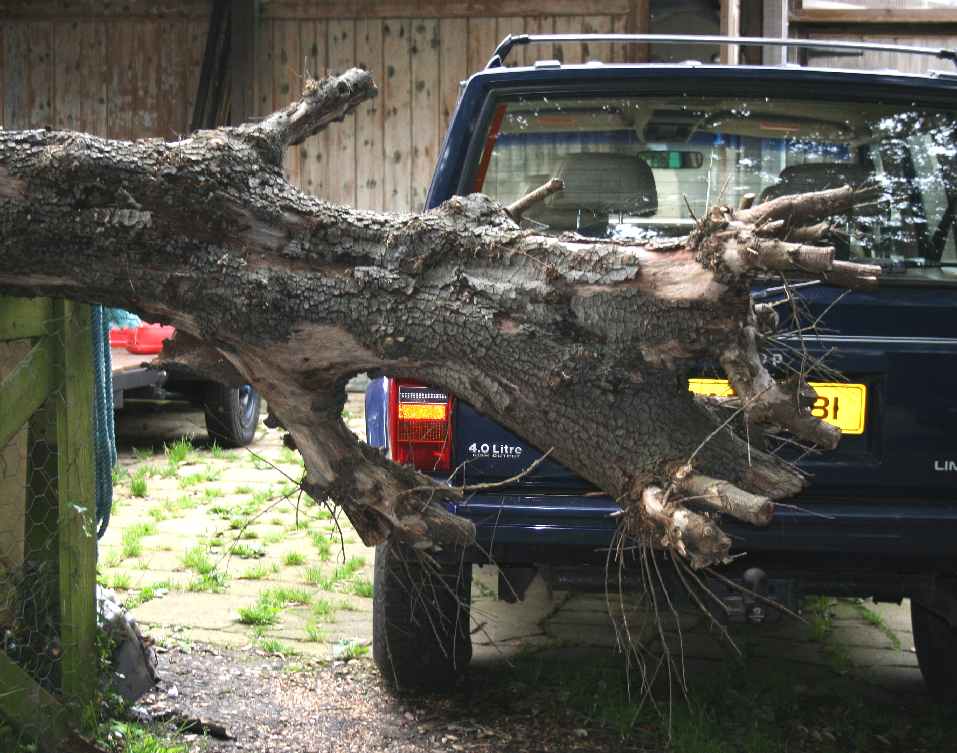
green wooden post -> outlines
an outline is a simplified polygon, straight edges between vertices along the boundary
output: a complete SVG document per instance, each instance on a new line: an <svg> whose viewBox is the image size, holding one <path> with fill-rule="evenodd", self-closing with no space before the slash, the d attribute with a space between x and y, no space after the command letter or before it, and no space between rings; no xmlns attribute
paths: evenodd
<svg viewBox="0 0 957 753"><path fill-rule="evenodd" d="M55 306L62 315L60 319L62 346L62 386L56 395L57 415L59 501L60 603L62 654L62 693L67 703L83 708L93 700L97 679L95 582L96 572L95 473L93 437L94 375L91 336L91 316L89 306L67 301L57 301Z"/></svg>
<svg viewBox="0 0 957 753"><path fill-rule="evenodd" d="M2 653L0 653L0 705L6 717L20 729L28 732L37 738L41 748L46 751L59 750L58 742L68 734L67 716L63 707L54 697L34 681L32 677Z"/></svg>

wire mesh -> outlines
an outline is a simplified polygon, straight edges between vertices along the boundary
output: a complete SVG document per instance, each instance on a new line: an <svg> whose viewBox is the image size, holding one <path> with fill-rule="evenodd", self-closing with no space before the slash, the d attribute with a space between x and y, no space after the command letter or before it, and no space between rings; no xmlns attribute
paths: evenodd
<svg viewBox="0 0 957 753"><path fill-rule="evenodd" d="M81 665L86 673L91 665L74 662L76 653L95 654L94 633L76 629L79 615L70 602L80 593L92 603L95 596L90 584L95 572L95 555L91 541L96 537L91 512L94 500L78 492L77 479L86 478L92 471L79 465L92 462L92 436L78 444L70 440L70 432L89 425L70 416L71 402L80 403L67 385L73 376L65 353L67 337L91 343L89 317L77 319L82 329L65 332L58 321L48 321L41 336L0 342L0 428L7 427L0 434L0 751L15 753L50 748L42 742L50 739L52 726L60 723L59 710L69 710L77 715L69 723L76 724L83 709L77 709L76 687L90 686L91 678L76 678ZM20 416L36 403L40 404L5 444L4 435L10 432L11 416ZM23 386L18 390L3 389L16 382ZM43 348L50 358L37 358L39 350ZM74 404L74 410L90 407Z"/></svg>

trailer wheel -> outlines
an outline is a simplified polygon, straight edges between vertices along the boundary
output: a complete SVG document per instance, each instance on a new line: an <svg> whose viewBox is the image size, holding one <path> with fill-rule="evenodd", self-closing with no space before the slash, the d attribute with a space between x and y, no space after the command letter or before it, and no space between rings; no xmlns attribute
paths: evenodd
<svg viewBox="0 0 957 753"><path fill-rule="evenodd" d="M259 420L261 398L258 392L248 384L237 388L215 383L209 383L204 389L204 406L206 427L210 438L225 447L241 447L247 445L254 439Z"/></svg>

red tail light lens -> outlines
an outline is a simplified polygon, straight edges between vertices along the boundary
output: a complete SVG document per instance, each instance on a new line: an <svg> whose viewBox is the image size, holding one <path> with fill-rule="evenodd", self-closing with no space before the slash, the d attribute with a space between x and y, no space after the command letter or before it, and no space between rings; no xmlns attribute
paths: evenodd
<svg viewBox="0 0 957 753"><path fill-rule="evenodd" d="M409 381L392 380L390 384L390 443L392 459L399 464L411 464L423 472L448 472L450 468L452 398L442 391Z"/></svg>

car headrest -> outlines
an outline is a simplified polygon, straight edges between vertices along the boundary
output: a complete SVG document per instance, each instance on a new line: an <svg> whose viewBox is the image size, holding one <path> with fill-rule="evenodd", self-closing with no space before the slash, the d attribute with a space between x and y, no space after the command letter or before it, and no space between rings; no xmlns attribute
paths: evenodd
<svg viewBox="0 0 957 753"><path fill-rule="evenodd" d="M568 154L560 164L556 176L564 182L565 189L547 198L545 204L551 210L580 210L601 214L624 213L642 215L653 214L658 208L658 199L653 172L645 161L634 155L593 152Z"/></svg>
<svg viewBox="0 0 957 753"><path fill-rule="evenodd" d="M863 166L843 163L809 163L785 167L780 174L780 182L767 188L762 193L759 201L763 202L786 195L824 190L849 185L859 185L866 182L872 176Z"/></svg>

